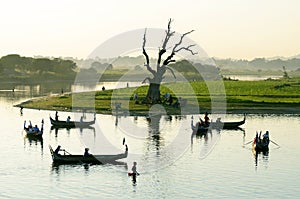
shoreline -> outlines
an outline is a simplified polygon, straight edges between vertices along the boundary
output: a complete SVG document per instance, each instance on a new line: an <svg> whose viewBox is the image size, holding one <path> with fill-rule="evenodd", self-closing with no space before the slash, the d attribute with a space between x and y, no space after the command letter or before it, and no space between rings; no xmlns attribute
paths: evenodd
<svg viewBox="0 0 300 199"><path fill-rule="evenodd" d="M297 106L292 106L295 104L285 104L285 105L278 103L258 103L257 105L249 104L249 107L241 106L235 106L227 107L225 113L228 114L254 114L263 115L274 114L279 115L283 114L300 115L300 104L297 104ZM42 96L44 97L39 97L31 99L26 100L20 103L12 106L17 107L22 107L26 109L43 110L55 111L74 112L82 112L82 109L74 109L67 107L61 107L43 108L41 107L37 108L30 106L26 106L26 105L34 102L40 99L46 99L50 96ZM92 109L86 108L85 111L87 112L91 112L95 111L98 114L110 115L143 116L149 116L149 111L125 110L115 111L111 109L109 110L100 110L96 108ZM203 114L208 111L210 114L224 114L224 109L216 109L212 113L210 109L205 109L200 107L200 113L194 111L193 112L194 108L190 107L187 111L185 109L185 114L183 114L179 111L175 113L167 115L182 115L199 114ZM55 95L56 97L62 95Z"/></svg>

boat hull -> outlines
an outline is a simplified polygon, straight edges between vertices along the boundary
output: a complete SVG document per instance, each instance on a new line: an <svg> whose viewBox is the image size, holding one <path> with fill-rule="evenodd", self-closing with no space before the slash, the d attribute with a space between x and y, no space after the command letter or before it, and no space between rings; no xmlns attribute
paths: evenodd
<svg viewBox="0 0 300 199"><path fill-rule="evenodd" d="M44 131L34 132L36 131L31 131L27 129L24 128L24 129L26 133L26 137L30 138L34 138L39 139L37 138L42 138L43 132Z"/></svg>
<svg viewBox="0 0 300 199"><path fill-rule="evenodd" d="M52 126L56 127L65 128L71 128L80 127L78 128L88 127L94 124L95 124L95 118L93 121L85 122L77 122L73 121L67 122L66 121L54 120L54 119L50 117L50 121Z"/></svg>
<svg viewBox="0 0 300 199"><path fill-rule="evenodd" d="M234 122L220 122L222 121L212 122L209 123L205 126L209 126L210 128L217 129L236 129L240 128L240 126L244 124L246 119L244 116L244 119L240 121Z"/></svg>
<svg viewBox="0 0 300 199"><path fill-rule="evenodd" d="M52 157L53 163L58 164L80 164L84 163L93 164L103 164L112 163L120 159L126 158L128 154L128 152L126 149L125 153L118 154L114 155L90 155L86 156L80 155L63 155L55 153L54 153L53 149L49 146Z"/></svg>

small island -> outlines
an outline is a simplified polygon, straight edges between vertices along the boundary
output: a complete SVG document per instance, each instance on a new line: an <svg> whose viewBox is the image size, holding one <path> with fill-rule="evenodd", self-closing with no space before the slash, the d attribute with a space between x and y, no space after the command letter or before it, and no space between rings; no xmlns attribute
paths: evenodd
<svg viewBox="0 0 300 199"><path fill-rule="evenodd" d="M232 113L273 114L300 114L300 95L299 91L300 85L300 78L291 78L287 79L283 78L276 80L271 79L256 81L241 81L225 80L223 81L226 93L226 105L226 113ZM147 94L148 86L143 86L136 88L125 88L114 90L108 90L92 92L72 93L58 95L39 98L30 100L17 105L17 106L26 108L65 111L95 111L102 114L115 114L117 113L129 115L148 115L151 108L154 104L142 103ZM188 114L196 113L200 106L200 112L211 111L211 99L214 95L209 93L207 86L205 81L196 81L194 82L182 82L162 84L161 91L161 97L162 103L159 105L170 115L176 115L183 114L182 109ZM164 98L164 93L170 93L173 97L173 103L166 102ZM185 105L174 105L178 98L184 99ZM189 84L195 93L186 93L186 88ZM215 107L215 112L224 110L224 103L219 107ZM138 99L134 100L134 93L138 93ZM117 107L115 103L119 103L121 106ZM76 104L71 103L76 99ZM193 99L197 98L197 104ZM172 91L177 91L175 95Z"/></svg>

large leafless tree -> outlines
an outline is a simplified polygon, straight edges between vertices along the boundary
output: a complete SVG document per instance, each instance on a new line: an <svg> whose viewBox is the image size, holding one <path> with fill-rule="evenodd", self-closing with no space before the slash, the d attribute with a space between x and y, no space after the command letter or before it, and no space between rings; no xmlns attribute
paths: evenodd
<svg viewBox="0 0 300 199"><path fill-rule="evenodd" d="M150 84L145 101L147 103L158 103L160 100L160 86L166 72L168 69L173 75L175 79L176 77L173 70L169 67L167 66L171 63L176 61L174 58L175 54L183 50L188 51L193 55L197 53L192 51L194 50L190 49L196 44L192 44L187 46L182 46L182 43L185 36L193 32L195 30L192 30L181 35L181 36L178 42L172 47L170 48L172 49L163 61L163 56L167 51L166 49L171 37L174 36L175 32L171 30L171 27L172 19L169 19L168 26L165 32L166 34L161 47L159 48L158 57L156 65L156 70L154 69L150 66L149 57L145 49L146 43L146 37L147 29L145 29L142 48L143 48L143 54L145 57L146 61L144 65L147 69L153 76L152 78L148 77L147 76L143 82L144 83L148 80Z"/></svg>

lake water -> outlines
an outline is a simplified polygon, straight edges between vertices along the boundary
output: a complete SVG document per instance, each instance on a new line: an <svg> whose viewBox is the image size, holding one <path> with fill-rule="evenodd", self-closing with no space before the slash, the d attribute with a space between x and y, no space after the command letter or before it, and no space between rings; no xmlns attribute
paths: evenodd
<svg viewBox="0 0 300 199"><path fill-rule="evenodd" d="M20 110L12 105L32 97L32 93L22 89L13 93L9 90L1 89L0 94L0 120L2 125L0 147L2 162L0 169L0 198L168 198L298 198L300 194L300 134L299 130L300 122L300 115L248 115L242 130L230 130L214 131L206 137L193 136L190 126L191 120L191 115L183 117L155 117L150 120L144 117L120 117L97 114L97 121L93 129L60 129L56 131L50 128L49 114L54 116L54 111L24 109L22 116ZM59 144L69 152L73 154L83 154L84 147L89 147L92 154L110 154L119 153L125 151L122 142L124 136L129 148L129 155L117 165L53 165L48 145L55 147ZM270 143L270 150L268 155L259 154L257 159L252 155L251 144L243 145L253 139L256 131L264 131L269 130L271 140L280 146ZM24 119L40 126L41 119L45 120L43 140L34 141L24 137L23 126ZM131 179L126 173L131 170L133 160L137 162L137 170L141 173L137 178L137 184L133 185ZM242 119L243 115L227 115L222 117L223 121L237 121ZM72 113L59 112L60 119L64 119L69 115L73 118L78 117ZM87 113L85 120L91 120L93 115ZM216 119L217 115L211 115L210 118Z"/></svg>
<svg viewBox="0 0 300 199"><path fill-rule="evenodd" d="M282 78L282 76L274 75L224 75L224 77L233 79L233 80L250 81L264 80L269 79L278 79Z"/></svg>

